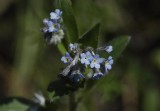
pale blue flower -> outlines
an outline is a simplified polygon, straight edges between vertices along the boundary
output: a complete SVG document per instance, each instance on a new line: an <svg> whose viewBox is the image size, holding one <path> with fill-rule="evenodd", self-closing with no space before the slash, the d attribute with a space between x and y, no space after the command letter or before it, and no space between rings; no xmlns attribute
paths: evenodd
<svg viewBox="0 0 160 111"><path fill-rule="evenodd" d="M83 53L80 55L81 59L80 60L82 64L89 65L93 58L90 52L88 51L85 53Z"/></svg>
<svg viewBox="0 0 160 111"><path fill-rule="evenodd" d="M71 51L75 53L76 53L79 48L79 47L78 43L73 43L75 44L70 43L69 46L70 51Z"/></svg>
<svg viewBox="0 0 160 111"><path fill-rule="evenodd" d="M55 13L61 17L62 15L62 11L58 9L57 10L56 8Z"/></svg>
<svg viewBox="0 0 160 111"><path fill-rule="evenodd" d="M48 32L57 32L59 30L60 26L60 24L52 22L53 21L49 21L47 25L48 25Z"/></svg>
<svg viewBox="0 0 160 111"><path fill-rule="evenodd" d="M105 49L105 51L109 53L112 52L113 48L111 45L110 46L106 46Z"/></svg>
<svg viewBox="0 0 160 111"><path fill-rule="evenodd" d="M104 58L100 58L98 54L96 54L93 59L90 65L91 68L94 68L99 69L100 68L100 64L104 61Z"/></svg>
<svg viewBox="0 0 160 111"><path fill-rule="evenodd" d="M107 71L112 69L113 60L111 56L109 56L107 60L105 61L105 65L106 73Z"/></svg>
<svg viewBox="0 0 160 111"><path fill-rule="evenodd" d="M50 15L50 19L55 20L61 19L62 11L61 11L58 9L56 9L55 12L51 12Z"/></svg>
<svg viewBox="0 0 160 111"><path fill-rule="evenodd" d="M67 53L66 51L65 56L62 57L61 60L63 62L66 64L67 63L69 63L73 60L68 52Z"/></svg>
<svg viewBox="0 0 160 111"><path fill-rule="evenodd" d="M58 9L54 10L56 11L50 13L50 19L45 19L43 20L43 24L45 25L42 29L42 31L44 34L46 41L50 43L50 44L54 43L52 44L57 44L61 42L61 41L64 37L63 24L62 25L63 21L62 16L62 11Z"/></svg>
<svg viewBox="0 0 160 111"><path fill-rule="evenodd" d="M45 26L42 30L44 33L50 32L54 32L54 33L58 31L60 28L60 24L58 23L56 23L50 20L46 19L44 19L43 22Z"/></svg>
<svg viewBox="0 0 160 111"><path fill-rule="evenodd" d="M91 51L88 51L85 53L87 57L90 62L93 60L93 57L91 53L89 52Z"/></svg>

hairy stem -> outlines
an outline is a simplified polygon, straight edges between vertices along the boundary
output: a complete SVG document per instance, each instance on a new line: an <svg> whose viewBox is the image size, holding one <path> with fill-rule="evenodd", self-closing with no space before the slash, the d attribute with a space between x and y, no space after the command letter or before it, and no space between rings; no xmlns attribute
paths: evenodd
<svg viewBox="0 0 160 111"><path fill-rule="evenodd" d="M77 107L77 104L75 98L75 93L73 91L69 96L69 105L70 111L76 111Z"/></svg>

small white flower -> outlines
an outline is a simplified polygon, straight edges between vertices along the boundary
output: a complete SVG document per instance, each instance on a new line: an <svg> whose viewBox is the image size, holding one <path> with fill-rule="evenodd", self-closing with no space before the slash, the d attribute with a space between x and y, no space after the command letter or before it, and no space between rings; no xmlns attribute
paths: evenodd
<svg viewBox="0 0 160 111"><path fill-rule="evenodd" d="M57 33L53 34L50 40L50 44L54 43L55 44L56 44L60 43L63 38L64 38L64 34L63 30L60 29Z"/></svg>
<svg viewBox="0 0 160 111"><path fill-rule="evenodd" d="M64 32L61 28L57 33L60 35L58 36L64 36Z"/></svg>

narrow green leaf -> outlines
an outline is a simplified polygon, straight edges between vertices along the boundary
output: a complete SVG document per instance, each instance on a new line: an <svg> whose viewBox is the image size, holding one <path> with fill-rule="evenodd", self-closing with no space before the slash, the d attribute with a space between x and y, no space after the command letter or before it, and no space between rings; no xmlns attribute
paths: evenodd
<svg viewBox="0 0 160 111"><path fill-rule="evenodd" d="M0 106L0 111L27 111L29 108L29 106L27 106L24 104L23 104L16 100L15 99L12 103L6 104Z"/></svg>
<svg viewBox="0 0 160 111"><path fill-rule="evenodd" d="M97 48L98 42L98 38L100 30L100 23L98 23L95 25L88 31L84 34L82 36L78 41L78 42L83 44L85 46L90 46L94 48Z"/></svg>
<svg viewBox="0 0 160 111"><path fill-rule="evenodd" d="M66 51L66 49L62 43L57 44L57 47L61 54L64 55Z"/></svg>
<svg viewBox="0 0 160 111"><path fill-rule="evenodd" d="M64 27L66 28L67 42L69 43L73 43L77 41L79 37L77 24L75 18L74 12L72 7L71 4L70 0L57 0L57 7L61 9L63 12L62 16L63 16Z"/></svg>
<svg viewBox="0 0 160 111"><path fill-rule="evenodd" d="M131 38L130 36L121 36L119 37L114 39L107 44L114 46L113 47L113 51L110 53L114 59L115 60L118 58L126 47L129 42Z"/></svg>

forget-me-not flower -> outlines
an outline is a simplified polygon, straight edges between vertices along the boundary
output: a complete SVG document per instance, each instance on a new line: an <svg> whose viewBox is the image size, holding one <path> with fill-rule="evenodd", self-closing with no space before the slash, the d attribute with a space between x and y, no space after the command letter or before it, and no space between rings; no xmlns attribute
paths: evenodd
<svg viewBox="0 0 160 111"><path fill-rule="evenodd" d="M88 51L85 53L87 57L90 62L93 60L93 57L90 51Z"/></svg>
<svg viewBox="0 0 160 111"><path fill-rule="evenodd" d="M105 51L109 53L112 52L113 48L111 45L110 46L106 46L105 49Z"/></svg>
<svg viewBox="0 0 160 111"><path fill-rule="evenodd" d="M105 61L105 65L106 73L107 71L112 69L113 60L111 56L109 56L107 60Z"/></svg>
<svg viewBox="0 0 160 111"><path fill-rule="evenodd" d="M61 19L62 11L61 11L58 9L56 9L55 12L51 12L50 15L50 19L54 20L58 20Z"/></svg>
<svg viewBox="0 0 160 111"><path fill-rule="evenodd" d="M69 63L67 67L65 68L61 74L67 76L67 74L72 83L73 82L79 83L84 82L85 79L93 78L91 79L95 80L99 79L103 76L112 68L113 60L111 56L107 57L109 58L103 58L99 56L101 55L94 53L94 49L91 47L87 47L87 48L83 50L78 43L73 43L75 44L69 44L69 48L72 55L73 59L71 57L69 53L67 51L65 55L60 59L65 63ZM98 50L96 51L100 51L100 50L104 51L106 47L101 47L96 49ZM108 46L108 51L110 52L112 50L112 46ZM86 73L85 74L85 75L81 73L82 72ZM72 53L73 52L75 53ZM87 67L88 66L90 67Z"/></svg>
<svg viewBox="0 0 160 111"><path fill-rule="evenodd" d="M50 44L54 43L55 44L62 42L61 41L64 37L63 25L62 22L63 20L61 16L62 16L62 11L58 9L54 10L56 11L50 13L50 19L45 19L43 20L43 24L45 25L42 29L42 31L44 34L46 41L50 43Z"/></svg>
<svg viewBox="0 0 160 111"><path fill-rule="evenodd" d="M89 65L93 58L93 57L89 51L85 52L87 53L83 53L80 55L81 59L80 60L82 64Z"/></svg>
<svg viewBox="0 0 160 111"><path fill-rule="evenodd" d="M47 19L44 19L43 22L45 26L42 30L44 33L49 32L54 32L54 33L58 31L60 28L60 24Z"/></svg>
<svg viewBox="0 0 160 111"><path fill-rule="evenodd" d="M67 52L66 51L65 56L64 55L61 59L61 61L65 63L69 63L73 60L69 53Z"/></svg>
<svg viewBox="0 0 160 111"><path fill-rule="evenodd" d="M104 61L104 58L100 58L98 54L96 54L93 59L90 65L91 68L94 68L99 69L100 68L100 64Z"/></svg>
<svg viewBox="0 0 160 111"><path fill-rule="evenodd" d="M52 22L53 21L49 21L47 25L48 25L48 31L51 32L57 32L59 30L60 26L60 24Z"/></svg>

